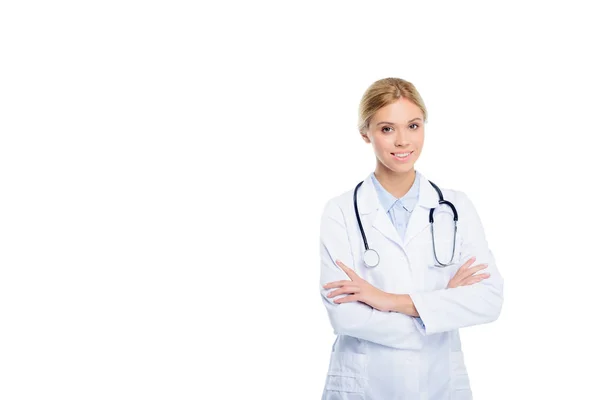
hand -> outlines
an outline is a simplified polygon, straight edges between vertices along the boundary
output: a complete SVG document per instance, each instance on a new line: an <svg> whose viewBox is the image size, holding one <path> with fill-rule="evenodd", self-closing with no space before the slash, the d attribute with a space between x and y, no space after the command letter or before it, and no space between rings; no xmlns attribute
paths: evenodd
<svg viewBox="0 0 600 400"><path fill-rule="evenodd" d="M390 311L394 305L394 295L383 291L373 286L365 280L361 278L350 268L344 265L341 261L337 260L336 263L349 276L351 280L344 280L327 283L323 286L325 289L336 288L340 288L329 293L327 297L330 298L343 294L347 295L333 301L337 304L358 301L365 303L372 307L381 311Z"/></svg>
<svg viewBox="0 0 600 400"><path fill-rule="evenodd" d="M474 267L469 268L474 262L476 257L473 256L464 264L459 268L454 276L448 284L447 288L455 288L459 286L464 286L474 284L484 279L489 278L490 274L486 273L476 275L472 275L479 271L483 269L487 268L488 264L480 264Z"/></svg>

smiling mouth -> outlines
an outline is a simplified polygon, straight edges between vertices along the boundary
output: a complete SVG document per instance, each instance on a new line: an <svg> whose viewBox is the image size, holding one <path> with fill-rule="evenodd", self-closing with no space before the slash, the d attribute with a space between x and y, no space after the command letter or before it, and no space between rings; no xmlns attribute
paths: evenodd
<svg viewBox="0 0 600 400"><path fill-rule="evenodd" d="M389 153L391 154L395 157L394 158L401 160L404 160L410 157L414 151L410 151L412 152L396 153ZM398 155L400 155L400 154L404 155L403 157Z"/></svg>

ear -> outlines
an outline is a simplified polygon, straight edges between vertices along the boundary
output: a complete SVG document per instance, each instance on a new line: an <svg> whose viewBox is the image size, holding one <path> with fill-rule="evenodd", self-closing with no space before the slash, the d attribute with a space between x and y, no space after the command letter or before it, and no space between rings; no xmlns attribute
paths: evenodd
<svg viewBox="0 0 600 400"><path fill-rule="evenodd" d="M362 134L361 132L361 136L366 143L371 143L370 140L366 134Z"/></svg>

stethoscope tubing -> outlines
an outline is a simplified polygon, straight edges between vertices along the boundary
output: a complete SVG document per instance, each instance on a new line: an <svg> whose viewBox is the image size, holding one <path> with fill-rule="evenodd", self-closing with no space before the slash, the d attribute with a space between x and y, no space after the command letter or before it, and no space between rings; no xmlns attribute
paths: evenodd
<svg viewBox="0 0 600 400"><path fill-rule="evenodd" d="M454 259L456 244L456 240L458 220L458 213L454 205L450 201L444 200L443 195L438 186L431 181L428 182L436 189L439 199L439 205L447 205L452 209L454 222L453 243L452 255L448 263L443 263L438 260L435 244L434 225L434 212L436 207L430 209L429 219L431 230L433 251L436 262L435 266L437 267L444 268L453 264L452 261ZM356 186L354 190L353 200L355 213L359 226L365 249L363 259L366 265L371 268L377 266L379 263L379 255L377 251L369 248L368 243L362 224L357 205L357 195L358 189L364 181L360 181Z"/></svg>

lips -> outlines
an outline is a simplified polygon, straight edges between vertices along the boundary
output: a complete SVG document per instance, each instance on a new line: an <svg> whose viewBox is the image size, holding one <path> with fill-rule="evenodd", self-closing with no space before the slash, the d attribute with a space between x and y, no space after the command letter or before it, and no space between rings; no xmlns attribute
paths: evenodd
<svg viewBox="0 0 600 400"><path fill-rule="evenodd" d="M390 153L395 159L401 161L405 161L411 158L412 154L415 151L411 151L407 156L403 157L398 157L394 154L396 153ZM397 153L400 154L405 154L403 153Z"/></svg>

